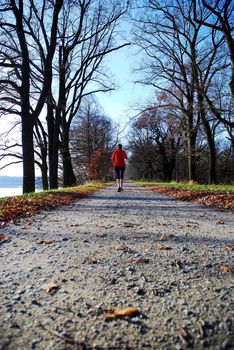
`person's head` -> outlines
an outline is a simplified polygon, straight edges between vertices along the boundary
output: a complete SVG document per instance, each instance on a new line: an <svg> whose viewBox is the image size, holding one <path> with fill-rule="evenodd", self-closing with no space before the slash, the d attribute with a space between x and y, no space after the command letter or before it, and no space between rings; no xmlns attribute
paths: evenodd
<svg viewBox="0 0 234 350"><path fill-rule="evenodd" d="M118 144L118 148L121 149L122 149L122 144Z"/></svg>

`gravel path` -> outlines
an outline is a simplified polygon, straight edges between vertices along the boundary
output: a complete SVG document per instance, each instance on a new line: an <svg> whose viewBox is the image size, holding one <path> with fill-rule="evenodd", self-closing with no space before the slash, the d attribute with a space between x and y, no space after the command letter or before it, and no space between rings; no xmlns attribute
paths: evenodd
<svg viewBox="0 0 234 350"><path fill-rule="evenodd" d="M117 193L115 187L108 187L81 201L49 212L43 212L33 217L31 221L26 219L17 224L10 224L0 232L8 238L0 243L0 349L24 350L31 349L51 350L84 349L183 349L189 348L200 349L234 349L234 297L233 262L234 226L233 214L205 208L200 205L182 202L164 197L142 187L126 183L125 192ZM105 313L113 309L123 309L133 306L139 311L131 316L109 318Z"/></svg>

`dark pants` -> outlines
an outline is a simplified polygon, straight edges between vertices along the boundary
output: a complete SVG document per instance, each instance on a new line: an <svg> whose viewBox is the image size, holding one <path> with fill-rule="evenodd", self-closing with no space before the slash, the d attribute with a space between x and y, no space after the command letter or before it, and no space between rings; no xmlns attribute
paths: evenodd
<svg viewBox="0 0 234 350"><path fill-rule="evenodd" d="M115 166L116 178L117 179L123 179L124 177L125 166Z"/></svg>

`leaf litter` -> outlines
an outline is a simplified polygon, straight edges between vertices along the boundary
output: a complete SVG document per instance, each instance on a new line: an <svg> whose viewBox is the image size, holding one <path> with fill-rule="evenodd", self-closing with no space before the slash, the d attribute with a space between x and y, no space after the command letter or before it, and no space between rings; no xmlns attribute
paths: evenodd
<svg viewBox="0 0 234 350"><path fill-rule="evenodd" d="M116 308L108 310L108 312L101 315L106 319L113 318L125 317L129 317L134 316L138 313L138 309L136 307L132 306L131 307L123 308L125 309L120 309Z"/></svg>

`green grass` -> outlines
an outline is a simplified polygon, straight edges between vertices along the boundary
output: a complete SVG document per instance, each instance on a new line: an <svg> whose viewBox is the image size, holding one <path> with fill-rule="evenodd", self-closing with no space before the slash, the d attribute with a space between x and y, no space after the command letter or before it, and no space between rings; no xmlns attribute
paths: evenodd
<svg viewBox="0 0 234 350"><path fill-rule="evenodd" d="M65 193L81 191L90 190L94 190L99 189L107 185L105 184L107 183L97 182L90 182L85 184L77 186L63 188L48 190L37 192L33 193L23 194L23 196L36 196L52 194L61 193Z"/></svg>
<svg viewBox="0 0 234 350"><path fill-rule="evenodd" d="M108 185L110 185L110 183L102 182L89 182L87 183L82 185L71 187L62 188L50 190L28 193L20 195L10 197L25 197L27 198L36 197L36 198L45 196L50 195L56 195L60 194L73 193L77 192L86 194L85 193L86 191L93 190L97 190L102 188ZM0 199L0 203L5 202L8 197L3 197L1 198Z"/></svg>
<svg viewBox="0 0 234 350"><path fill-rule="evenodd" d="M234 192L234 185L210 185L194 184L174 183L151 182L143 181L135 181L135 183L145 186L159 186L164 187L181 189L205 191L209 191L228 192Z"/></svg>

